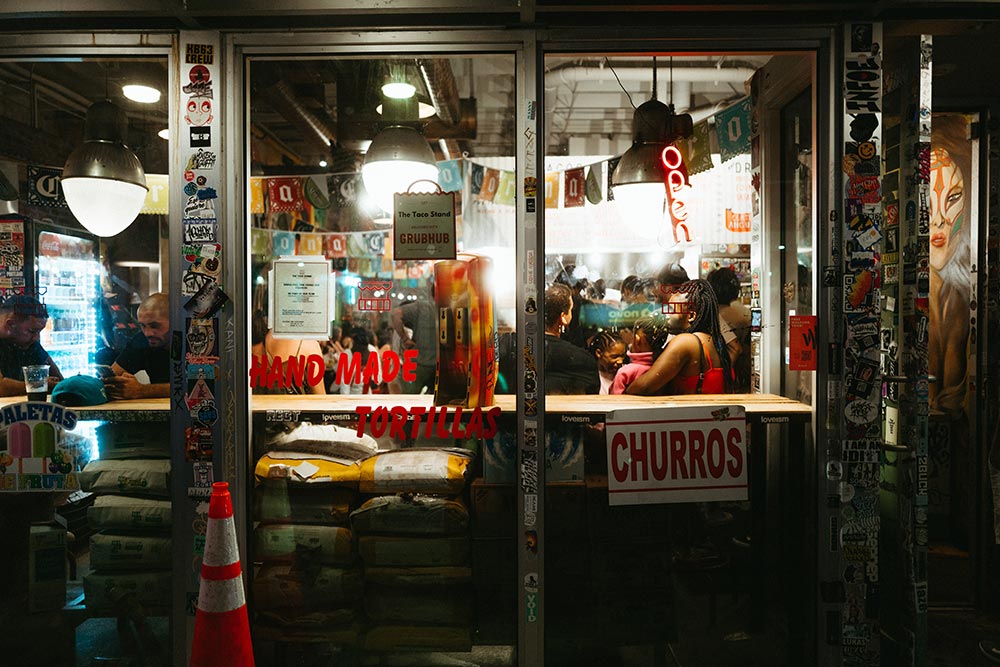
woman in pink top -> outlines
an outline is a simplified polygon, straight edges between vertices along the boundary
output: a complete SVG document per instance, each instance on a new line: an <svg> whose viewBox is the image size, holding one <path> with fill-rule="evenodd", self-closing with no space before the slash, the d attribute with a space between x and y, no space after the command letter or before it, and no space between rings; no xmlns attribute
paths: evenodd
<svg viewBox="0 0 1000 667"><path fill-rule="evenodd" d="M610 390L610 394L623 394L628 385L650 368L655 358L665 345L669 334L664 320L651 317L645 317L637 320L632 327L633 339L628 352L629 363L621 367L616 374Z"/></svg>

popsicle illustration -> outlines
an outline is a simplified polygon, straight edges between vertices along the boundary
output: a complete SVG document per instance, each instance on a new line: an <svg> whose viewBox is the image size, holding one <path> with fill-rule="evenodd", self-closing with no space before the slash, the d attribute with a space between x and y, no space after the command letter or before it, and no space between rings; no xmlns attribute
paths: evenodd
<svg viewBox="0 0 1000 667"><path fill-rule="evenodd" d="M32 455L35 457L51 457L55 451L55 430L51 423L41 422L35 425L32 436Z"/></svg>
<svg viewBox="0 0 1000 667"><path fill-rule="evenodd" d="M26 424L18 422L12 425L8 432L8 447L10 455L16 458L26 458L32 456L31 428Z"/></svg>

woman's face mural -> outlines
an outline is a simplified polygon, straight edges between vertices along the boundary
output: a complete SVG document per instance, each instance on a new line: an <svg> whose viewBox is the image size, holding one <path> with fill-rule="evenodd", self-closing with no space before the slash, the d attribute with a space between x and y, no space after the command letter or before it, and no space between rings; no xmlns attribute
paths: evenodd
<svg viewBox="0 0 1000 667"><path fill-rule="evenodd" d="M947 263L950 257L952 241L961 231L964 224L963 215L966 199L964 176L958 165L945 149L938 148L931 151L930 177L930 264L936 270L941 270Z"/></svg>

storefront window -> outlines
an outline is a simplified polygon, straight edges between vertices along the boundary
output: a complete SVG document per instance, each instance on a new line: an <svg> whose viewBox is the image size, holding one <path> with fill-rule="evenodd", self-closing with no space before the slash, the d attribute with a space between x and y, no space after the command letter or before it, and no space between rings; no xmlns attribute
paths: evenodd
<svg viewBox="0 0 1000 667"><path fill-rule="evenodd" d="M766 429L758 429L766 403L787 401L760 386L761 365L784 363L770 352L753 359L761 338L761 316L775 328L782 313L764 312L767 290L777 287L766 265L771 252L762 239L779 239L780 218L767 216L762 170L777 154L760 155L769 138L780 138L779 124L762 118L768 90L758 86L772 57L764 54L629 55L550 54L544 60L546 126L545 209L546 564L560 563L546 569L546 654L553 664L571 664L594 659L631 664L646 658L646 646L681 663L722 662L724 658L706 659L723 635L743 639L777 601L749 581L762 575L760 562L777 547L764 541L764 526L784 521L766 514L763 466L768 466ZM699 420L697 409L717 425L737 415L747 420L729 431L734 448L725 452L711 444L718 427ZM793 639L779 633L770 635L771 660L779 662ZM813 173L804 171L800 186L811 193ZM801 132L811 137L811 119L806 115ZM760 440L745 448L751 430ZM810 212L801 223L811 229Z"/></svg>
<svg viewBox="0 0 1000 667"><path fill-rule="evenodd" d="M511 661L515 616L509 591L513 580L514 376L515 204L514 59L508 55L431 55L250 61L250 270L253 501L249 545L251 606L255 641L306 653L320 640L337 652L355 650L373 654L443 651L462 653L478 665L480 644L501 644L501 665Z"/></svg>
<svg viewBox="0 0 1000 667"><path fill-rule="evenodd" d="M0 402L4 415L0 463L0 511L5 547L0 566L8 582L0 617L14 620L12 655L31 654L40 664L81 664L122 655L148 656L167 647L172 557L167 353L170 309L149 308L167 291L167 204L168 140L157 134L168 126L167 57L97 57L15 58L0 60L0 85L4 99L0 137L0 367ZM110 197L91 189L111 183L122 188ZM41 383L30 387L27 366L40 370ZM102 184L67 185L75 177L94 177ZM156 337L146 328L155 319L164 321ZM141 344L140 361L128 351ZM114 233L102 226L112 221L118 226ZM141 641L129 642L133 627ZM154 348L164 353L157 366Z"/></svg>

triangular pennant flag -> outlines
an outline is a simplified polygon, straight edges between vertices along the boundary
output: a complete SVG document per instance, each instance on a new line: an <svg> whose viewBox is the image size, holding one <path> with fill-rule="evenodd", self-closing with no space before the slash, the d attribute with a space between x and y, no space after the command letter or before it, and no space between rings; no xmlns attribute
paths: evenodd
<svg viewBox="0 0 1000 667"><path fill-rule="evenodd" d="M250 191L251 195L250 206L250 212L253 214L261 214L265 213L264 196L264 192L263 188L265 179L260 177L252 177L250 180Z"/></svg>
<svg viewBox="0 0 1000 667"><path fill-rule="evenodd" d="M607 160L607 201L614 201L614 193L612 179L613 179L613 175L620 161L620 157L617 157Z"/></svg>
<svg viewBox="0 0 1000 667"><path fill-rule="evenodd" d="M484 179L485 168L481 165L473 163L469 163L470 185L470 195L476 195L480 194Z"/></svg>
<svg viewBox="0 0 1000 667"><path fill-rule="evenodd" d="M479 199L486 201L493 201L500 185L500 174L499 170L488 168L487 167L481 188L479 192Z"/></svg>
<svg viewBox="0 0 1000 667"><path fill-rule="evenodd" d="M323 242L322 238L319 234L311 233L304 233L299 235L299 241L298 254L305 255L319 255L323 254Z"/></svg>
<svg viewBox="0 0 1000 667"><path fill-rule="evenodd" d="M460 160L449 160L440 162L438 164L439 175L438 182L444 192L453 192L462 191L463 183Z"/></svg>
<svg viewBox="0 0 1000 667"><path fill-rule="evenodd" d="M751 142L751 105L750 98L746 97L736 104L716 114L715 122L721 156L723 162L742 154L750 153Z"/></svg>
<svg viewBox="0 0 1000 667"><path fill-rule="evenodd" d="M324 255L328 258L335 258L346 257L347 253L347 245L345 236L342 234L330 234L325 236L325 242Z"/></svg>
<svg viewBox="0 0 1000 667"><path fill-rule="evenodd" d="M691 154L688 163L688 173L692 175L711 169L713 166L711 158L711 133L712 129L706 119L694 125L693 132L693 136L691 140Z"/></svg>
<svg viewBox="0 0 1000 667"><path fill-rule="evenodd" d="M567 208L584 206L586 183L583 167L567 170L564 174L564 207Z"/></svg>
<svg viewBox="0 0 1000 667"><path fill-rule="evenodd" d="M385 235L381 232L371 232L363 235L364 246L366 250L365 256L380 257L384 254L384 243Z"/></svg>
<svg viewBox="0 0 1000 667"><path fill-rule="evenodd" d="M145 177L148 190L140 212L143 213L164 215L169 214L168 205L168 176L165 174L154 174L146 173Z"/></svg>
<svg viewBox="0 0 1000 667"><path fill-rule="evenodd" d="M494 198L494 202L498 204L511 206L515 204L516 188L515 173L511 171L502 171L500 174L500 180L496 196Z"/></svg>
<svg viewBox="0 0 1000 667"><path fill-rule="evenodd" d="M270 256L272 251L271 242L271 233L265 230L256 228L252 228L251 233L251 251L252 255Z"/></svg>
<svg viewBox="0 0 1000 667"><path fill-rule="evenodd" d="M599 178L600 164L589 166L586 181L586 193L587 201L595 205L600 203L603 199L600 177Z"/></svg>
<svg viewBox="0 0 1000 667"><path fill-rule="evenodd" d="M295 232L278 231L273 233L273 253L279 256L286 256L296 254L296 236Z"/></svg>
<svg viewBox="0 0 1000 667"><path fill-rule="evenodd" d="M267 179L268 202L270 212L288 212L302 210L304 203L301 184L301 178L293 177L284 177Z"/></svg>
<svg viewBox="0 0 1000 667"><path fill-rule="evenodd" d="M554 209L558 208L560 188L560 176L559 172L545 173L545 189L544 193L545 199L545 208L550 209Z"/></svg>

